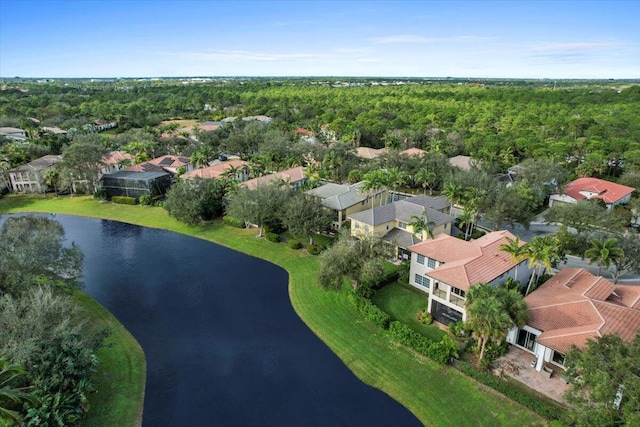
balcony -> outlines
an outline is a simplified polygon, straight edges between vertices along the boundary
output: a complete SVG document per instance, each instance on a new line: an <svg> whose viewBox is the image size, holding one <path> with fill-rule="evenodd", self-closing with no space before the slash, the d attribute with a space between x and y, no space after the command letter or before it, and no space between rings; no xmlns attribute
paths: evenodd
<svg viewBox="0 0 640 427"><path fill-rule="evenodd" d="M450 298L450 302L455 305L459 307L464 308L465 306L465 299L457 296L453 294L451 294Z"/></svg>
<svg viewBox="0 0 640 427"><path fill-rule="evenodd" d="M438 297L444 300L446 300L447 292L444 290L440 289L436 289L433 291L433 295Z"/></svg>

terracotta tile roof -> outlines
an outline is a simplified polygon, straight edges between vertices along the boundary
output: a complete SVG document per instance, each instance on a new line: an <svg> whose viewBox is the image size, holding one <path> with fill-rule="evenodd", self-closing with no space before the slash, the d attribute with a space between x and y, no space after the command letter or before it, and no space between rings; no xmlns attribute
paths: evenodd
<svg viewBox="0 0 640 427"><path fill-rule="evenodd" d="M417 148L410 148L400 152L399 154L401 154L409 156L422 156L428 154L424 150Z"/></svg>
<svg viewBox="0 0 640 427"><path fill-rule="evenodd" d="M167 155L159 157L150 160L147 162L161 167L167 167L176 168L182 166L186 166L190 164L190 158L186 157L171 155Z"/></svg>
<svg viewBox="0 0 640 427"><path fill-rule="evenodd" d="M254 189L262 185L267 185L272 182L281 179L289 181L290 184L294 184L305 179L304 172L305 172L305 168L301 166L267 175L256 178L247 181L243 183L247 188Z"/></svg>
<svg viewBox="0 0 640 427"><path fill-rule="evenodd" d="M569 196L576 200L582 200L589 197L584 192L593 193L592 198L602 199L607 204L614 203L633 192L635 188L622 185L604 180L587 177L577 179L567 184L563 193Z"/></svg>
<svg viewBox="0 0 640 427"><path fill-rule="evenodd" d="M565 354L574 345L580 347L585 345L587 339L613 333L617 334L626 341L631 341L640 329L640 287L627 285L616 285L581 268L567 268L560 271L524 299L530 307L528 325L543 332L537 340L541 344Z"/></svg>
<svg viewBox="0 0 640 427"><path fill-rule="evenodd" d="M385 153L387 148L375 149L368 147L357 147L355 155L358 157L366 159L374 159Z"/></svg>
<svg viewBox="0 0 640 427"><path fill-rule="evenodd" d="M114 165L119 163L125 160L133 160L134 156L128 153L121 151L112 151L102 158L102 163L106 166Z"/></svg>
<svg viewBox="0 0 640 427"><path fill-rule="evenodd" d="M248 163L244 161L240 160L230 160L218 164L197 169L181 175L181 178L188 179L194 178L198 177L208 179L216 179L222 177L227 169L234 167L236 168L241 166L248 165Z"/></svg>
<svg viewBox="0 0 640 427"><path fill-rule="evenodd" d="M432 278L449 284L466 291L470 286L482 282L490 282L512 269L516 266L511 260L509 254L499 249L500 245L507 242L507 238L515 239L514 235L507 230L491 232L479 239L468 242L448 235L442 234L433 239L419 243L408 248L411 251L445 263L427 274Z"/></svg>

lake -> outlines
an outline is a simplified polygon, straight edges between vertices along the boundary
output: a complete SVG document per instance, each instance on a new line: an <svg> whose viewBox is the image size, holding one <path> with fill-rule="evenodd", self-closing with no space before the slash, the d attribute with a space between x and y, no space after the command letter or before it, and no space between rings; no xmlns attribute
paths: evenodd
<svg viewBox="0 0 640 427"><path fill-rule="evenodd" d="M380 391L366 385L356 378L332 351L310 331L293 310L288 295L288 274L280 267L209 242L175 233L104 220L58 215L54 218L64 226L68 240L77 243L83 252L85 291L112 312L136 338L143 348L147 359L147 382L143 423L147 426L416 426L422 425L408 410Z"/></svg>

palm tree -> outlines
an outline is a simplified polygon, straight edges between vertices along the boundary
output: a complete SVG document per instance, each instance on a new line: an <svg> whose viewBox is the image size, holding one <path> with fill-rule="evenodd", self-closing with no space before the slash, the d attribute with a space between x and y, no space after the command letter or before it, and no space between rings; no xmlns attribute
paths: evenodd
<svg viewBox="0 0 640 427"><path fill-rule="evenodd" d="M473 210L465 207L463 210L463 214L457 217L460 219L460 225L465 225L465 233L464 237L465 241L469 238L474 221L476 212Z"/></svg>
<svg viewBox="0 0 640 427"><path fill-rule="evenodd" d="M460 202L461 198L463 197L464 191L463 187L458 185L451 181L445 184L443 188L442 192L451 203L450 209L450 213L451 213L454 205Z"/></svg>
<svg viewBox="0 0 640 427"><path fill-rule="evenodd" d="M534 269L524 296L528 295L532 285L544 271L552 269L552 264L559 260L559 249L557 239L553 236L547 236L545 237L534 237L526 246L526 257L529 261L529 267ZM541 273L538 272L539 269L544 269Z"/></svg>
<svg viewBox="0 0 640 427"><path fill-rule="evenodd" d="M224 177L230 179L234 180L238 180L239 177L244 167L243 165L234 166L230 165L224 170L223 175Z"/></svg>
<svg viewBox="0 0 640 427"><path fill-rule="evenodd" d="M198 168L203 168L207 166L209 160L207 154L202 150L197 150L191 155L190 159L190 163L194 165Z"/></svg>
<svg viewBox="0 0 640 427"><path fill-rule="evenodd" d="M508 313L504 309L503 305L499 299L493 294L483 298L479 298L471 304L467 304L467 315L470 317L468 321L469 325L476 335L478 339L479 362L481 363L484 357L486 346L488 342L504 338L512 323Z"/></svg>
<svg viewBox="0 0 640 427"><path fill-rule="evenodd" d="M406 181L407 177L407 173L403 171L400 171L397 167L393 167L386 170L385 177L385 184L393 189L392 202L395 201L395 194L401 185L402 186Z"/></svg>
<svg viewBox="0 0 640 427"><path fill-rule="evenodd" d="M433 230L434 225L435 227L435 222L428 220L426 210L425 208L421 217L413 215L409 218L413 221L409 225L413 226L414 234L420 235L420 240L425 240L421 237L423 237L423 231L427 232L427 238L434 239Z"/></svg>
<svg viewBox="0 0 640 427"><path fill-rule="evenodd" d="M520 240L520 239L517 235L516 238L512 239L508 237L506 239L508 243L502 244L499 246L499 250L508 253L510 256L511 262L516 265L515 274L515 280L518 281L518 267L521 262L527 259L527 251L526 244Z"/></svg>
<svg viewBox="0 0 640 427"><path fill-rule="evenodd" d="M433 193L433 186L437 177L435 173L426 169L422 168L415 174L415 179L421 186L423 189L425 195L426 193L426 189L429 188L430 195L434 194Z"/></svg>
<svg viewBox="0 0 640 427"><path fill-rule="evenodd" d="M366 173L363 177L363 181L362 190L366 192L369 197L384 186L384 176L382 171L377 169ZM371 207L373 208L374 196L371 199ZM381 204L382 206L382 199Z"/></svg>
<svg viewBox="0 0 640 427"><path fill-rule="evenodd" d="M598 275L600 275L603 267L608 270L611 264L614 260L624 258L624 251L620 248L616 246L617 238L612 237L603 242L598 239L591 239L591 247L584 252L584 257L589 259L589 264L598 263Z"/></svg>

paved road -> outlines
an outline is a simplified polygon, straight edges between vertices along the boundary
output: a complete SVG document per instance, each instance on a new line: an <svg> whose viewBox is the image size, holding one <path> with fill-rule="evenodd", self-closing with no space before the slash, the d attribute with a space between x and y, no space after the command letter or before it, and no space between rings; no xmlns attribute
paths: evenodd
<svg viewBox="0 0 640 427"><path fill-rule="evenodd" d="M548 224L541 221L532 222L528 230L517 223L515 227L505 226L501 228L509 231L524 241L530 241L536 236L541 237L552 234L559 228L559 225L553 224ZM597 264L589 265L587 260L584 260L579 257L568 255L566 262L558 264L558 269L562 268L571 267L584 268L597 276L599 270ZM624 274L618 279L618 283L623 284L629 284L640 285L640 274ZM493 224L481 220L478 224L481 228L485 228L489 231L493 230ZM605 270L600 271L600 275L613 281L613 269L610 271Z"/></svg>

